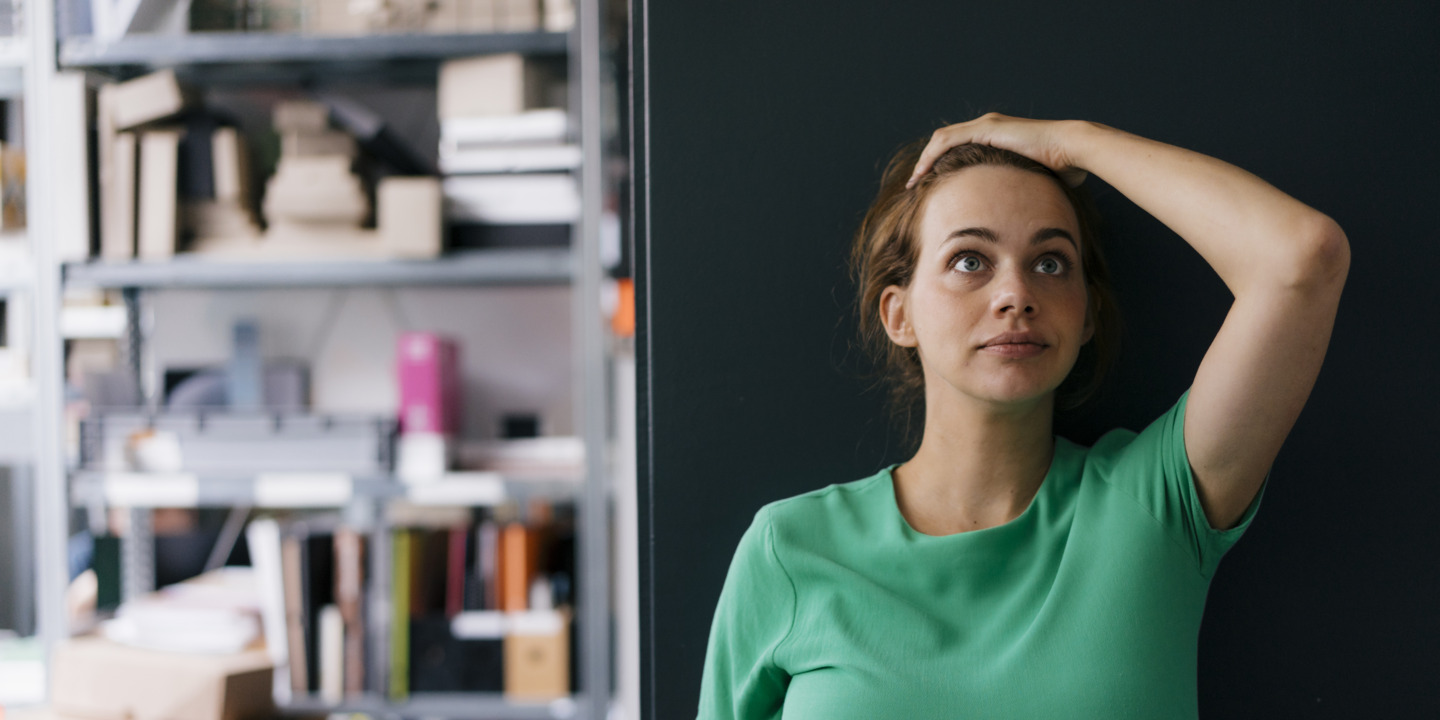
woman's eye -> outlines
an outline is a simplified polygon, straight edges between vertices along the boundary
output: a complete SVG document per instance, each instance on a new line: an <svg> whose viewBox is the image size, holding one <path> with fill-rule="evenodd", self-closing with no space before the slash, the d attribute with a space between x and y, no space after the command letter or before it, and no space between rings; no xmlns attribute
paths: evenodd
<svg viewBox="0 0 1440 720"><path fill-rule="evenodd" d="M1058 274L1065 269L1064 264L1058 259L1054 257L1044 257L1035 266L1037 271L1046 274Z"/></svg>
<svg viewBox="0 0 1440 720"><path fill-rule="evenodd" d="M969 255L961 258L956 262L955 267L962 272L977 272L983 268L983 264L979 258L973 255Z"/></svg>

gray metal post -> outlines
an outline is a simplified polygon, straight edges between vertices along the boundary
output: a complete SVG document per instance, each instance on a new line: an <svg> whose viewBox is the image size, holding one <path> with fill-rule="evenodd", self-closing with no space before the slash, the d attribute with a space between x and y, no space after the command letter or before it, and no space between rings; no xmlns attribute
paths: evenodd
<svg viewBox="0 0 1440 720"><path fill-rule="evenodd" d="M35 629L35 613L36 569L29 562L34 556L34 524L32 515L23 509L33 507L33 473L30 466L16 465L10 469L10 482L13 501L10 507L15 510L14 527L16 558L14 598L15 610L12 618L14 629L23 634L33 633Z"/></svg>
<svg viewBox="0 0 1440 720"><path fill-rule="evenodd" d="M123 349L125 353L125 358L138 404L142 406L151 406L146 391L143 356L144 348L144 334L142 320L141 291L135 287L124 287L122 293L126 314L126 324Z"/></svg>
<svg viewBox="0 0 1440 720"><path fill-rule="evenodd" d="M155 590L155 568L153 514L149 509L130 509L128 527L121 544L122 564L122 601L130 601Z"/></svg>
<svg viewBox="0 0 1440 720"><path fill-rule="evenodd" d="M56 72L55 59L54 5L49 0L32 0L23 4L31 51L25 78L25 115L27 154L27 231L35 267L32 371L37 393L33 411L35 419L35 472L32 485L34 504L37 633L49 649L68 634L65 599L68 582L68 504L63 447L63 347L59 332L60 269L54 251L54 161L50 135L51 81Z"/></svg>
<svg viewBox="0 0 1440 720"><path fill-rule="evenodd" d="M578 576L581 631L579 643L582 701L581 716L594 720L606 719L612 687L611 596L610 488L608 462L606 347L602 315L598 312L602 278L599 251L600 223L605 191L601 76L603 55L600 0L577 0L578 52L572 53L572 84L577 77L580 90L579 131L583 158L580 173L582 209L578 236L573 240L576 260L572 318L577 364L577 418L586 446L586 478L579 515L581 548Z"/></svg>

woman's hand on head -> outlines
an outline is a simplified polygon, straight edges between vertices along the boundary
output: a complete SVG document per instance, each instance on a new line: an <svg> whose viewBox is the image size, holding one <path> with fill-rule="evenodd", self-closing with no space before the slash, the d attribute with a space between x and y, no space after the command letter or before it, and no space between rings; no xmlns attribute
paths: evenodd
<svg viewBox="0 0 1440 720"><path fill-rule="evenodd" d="M949 149L968 143L984 144L1016 152L1044 165L1057 173L1070 187L1078 186L1086 177L1086 171L1077 166L1065 140L1066 128L1075 124L1067 121L1039 120L1011 117L992 112L971 121L947 126L936 130L921 155L907 184L907 188L912 186L932 168L933 163Z"/></svg>

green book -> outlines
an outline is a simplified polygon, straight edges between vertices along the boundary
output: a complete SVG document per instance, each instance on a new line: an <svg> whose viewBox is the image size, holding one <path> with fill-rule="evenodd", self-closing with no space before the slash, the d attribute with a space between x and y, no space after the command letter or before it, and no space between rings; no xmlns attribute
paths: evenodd
<svg viewBox="0 0 1440 720"><path fill-rule="evenodd" d="M389 696L392 701L400 701L409 697L410 614L411 578L412 569L411 558L411 531L401 529L393 532L393 562L391 642L390 649Z"/></svg>

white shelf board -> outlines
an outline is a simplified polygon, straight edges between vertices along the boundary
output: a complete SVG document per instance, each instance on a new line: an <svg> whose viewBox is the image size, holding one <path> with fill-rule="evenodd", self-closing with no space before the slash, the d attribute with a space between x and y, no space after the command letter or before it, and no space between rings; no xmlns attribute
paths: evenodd
<svg viewBox="0 0 1440 720"><path fill-rule="evenodd" d="M34 392L33 385L27 382L18 383L10 382L0 386L0 465L13 464L27 464L34 459L34 415L32 409Z"/></svg>
<svg viewBox="0 0 1440 720"><path fill-rule="evenodd" d="M34 286L35 272L27 236L23 230L0 231L0 293L29 289ZM0 87L4 82L4 69L0 67ZM3 88L0 88L0 97L4 97Z"/></svg>
<svg viewBox="0 0 1440 720"><path fill-rule="evenodd" d="M23 69L28 62L30 54L30 45L28 37L19 36L0 37L0 68L8 68Z"/></svg>
<svg viewBox="0 0 1440 720"><path fill-rule="evenodd" d="M73 286L164 288L229 288L426 285L565 284L572 279L573 256L569 248L501 248L456 253L433 260L393 260L230 262L183 255L164 262L105 262L69 263L64 266L64 283Z"/></svg>
<svg viewBox="0 0 1440 720"><path fill-rule="evenodd" d="M75 306L62 308L60 314L60 336L64 339L118 339L125 335L127 320L126 308L122 306Z"/></svg>

